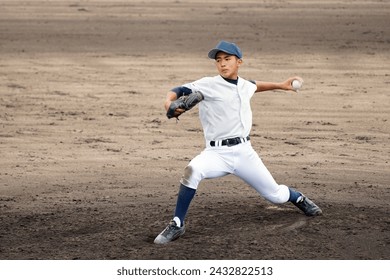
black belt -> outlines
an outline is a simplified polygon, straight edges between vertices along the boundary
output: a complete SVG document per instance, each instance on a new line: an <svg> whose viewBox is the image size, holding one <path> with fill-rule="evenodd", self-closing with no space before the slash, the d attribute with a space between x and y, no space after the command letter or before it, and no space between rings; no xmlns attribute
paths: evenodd
<svg viewBox="0 0 390 280"><path fill-rule="evenodd" d="M233 146L250 140L250 136L245 137L247 138L243 138L237 137L235 138L227 139L220 141L210 141L210 146L214 146L213 147L217 145L218 146Z"/></svg>

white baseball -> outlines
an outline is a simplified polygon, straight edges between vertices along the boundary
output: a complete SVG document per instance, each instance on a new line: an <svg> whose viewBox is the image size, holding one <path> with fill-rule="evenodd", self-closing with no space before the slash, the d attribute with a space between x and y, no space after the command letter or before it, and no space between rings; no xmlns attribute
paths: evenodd
<svg viewBox="0 0 390 280"><path fill-rule="evenodd" d="M292 86L295 91L300 89L302 85L302 82L299 80L296 79L292 81Z"/></svg>

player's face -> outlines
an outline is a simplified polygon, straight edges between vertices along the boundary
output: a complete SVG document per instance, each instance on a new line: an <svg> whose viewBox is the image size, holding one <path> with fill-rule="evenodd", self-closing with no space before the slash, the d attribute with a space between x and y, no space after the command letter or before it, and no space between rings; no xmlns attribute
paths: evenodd
<svg viewBox="0 0 390 280"><path fill-rule="evenodd" d="M242 64L242 60L233 55L228 54L223 52L218 52L216 56L215 61L219 74L223 77L229 79L237 79L239 66Z"/></svg>

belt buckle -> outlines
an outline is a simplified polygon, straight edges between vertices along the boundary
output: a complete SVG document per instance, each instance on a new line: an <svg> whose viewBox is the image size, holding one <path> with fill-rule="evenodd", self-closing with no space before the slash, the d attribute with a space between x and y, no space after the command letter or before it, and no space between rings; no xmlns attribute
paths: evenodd
<svg viewBox="0 0 390 280"><path fill-rule="evenodd" d="M238 144L238 138L231 138L233 139L229 139L225 140L227 141L227 146L230 147Z"/></svg>

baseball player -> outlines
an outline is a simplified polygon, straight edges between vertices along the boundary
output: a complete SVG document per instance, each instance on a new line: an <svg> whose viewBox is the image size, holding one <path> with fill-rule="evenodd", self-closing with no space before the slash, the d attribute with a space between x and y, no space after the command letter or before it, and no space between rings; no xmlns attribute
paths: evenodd
<svg viewBox="0 0 390 280"><path fill-rule="evenodd" d="M168 92L165 103L168 118L178 117L186 111L199 104L199 116L203 128L206 147L201 153L191 160L185 168L180 183L176 206L173 218L165 229L155 238L154 243L159 244L165 244L178 238L185 233L185 219L189 207L201 180L221 177L229 174L233 174L239 177L252 187L265 199L276 204L291 202L308 216L316 216L322 213L321 209L308 198L296 190L285 185L277 184L252 146L250 139L250 134L252 123L252 115L250 100L255 93L272 90L293 90L292 82L295 78L303 82L300 77L292 77L281 83L277 83L245 80L237 74L242 64L242 52L236 44L225 41L220 41L215 48L209 51L208 58L214 59L219 75L212 77L205 77L190 83L175 88Z"/></svg>

